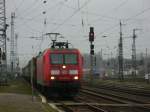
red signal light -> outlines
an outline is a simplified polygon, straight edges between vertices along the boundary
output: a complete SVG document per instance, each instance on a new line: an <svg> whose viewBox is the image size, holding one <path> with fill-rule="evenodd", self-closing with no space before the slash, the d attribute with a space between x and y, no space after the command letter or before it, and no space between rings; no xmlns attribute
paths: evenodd
<svg viewBox="0 0 150 112"><path fill-rule="evenodd" d="M89 32L89 41L94 41L94 32Z"/></svg>
<svg viewBox="0 0 150 112"><path fill-rule="evenodd" d="M94 41L94 28L92 27L90 27L89 38L90 43L91 42Z"/></svg>

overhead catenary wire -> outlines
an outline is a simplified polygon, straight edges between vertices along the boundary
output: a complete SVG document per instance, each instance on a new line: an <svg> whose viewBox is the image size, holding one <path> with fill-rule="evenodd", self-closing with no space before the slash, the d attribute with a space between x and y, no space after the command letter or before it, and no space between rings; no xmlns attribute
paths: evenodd
<svg viewBox="0 0 150 112"><path fill-rule="evenodd" d="M88 3L89 2L85 2L83 6L82 4L82 7ZM41 47L41 45L43 41L44 40L42 40L39 46ZM81 9L82 8L78 9L77 11ZM59 25L61 25L60 23ZM90 1L91 0L89 0L89 1Z"/></svg>
<svg viewBox="0 0 150 112"><path fill-rule="evenodd" d="M25 0L21 0L21 1L17 7L16 6L14 12L17 12L19 9L23 4Z"/></svg>
<svg viewBox="0 0 150 112"><path fill-rule="evenodd" d="M21 20L21 24L16 24L19 26L23 26L21 25L28 23L26 22L34 21L35 23L36 20L34 19L36 19L41 15L43 15L41 12L36 15L30 18L19 17L15 19L17 19L25 20L23 23ZM54 11L54 7L55 8L60 5L62 5L60 3L62 2L57 2L56 4L51 7L50 7L44 11L48 12L46 11L52 11L52 8ZM43 19L41 19L42 22ZM40 21L36 21L38 22L40 22ZM23 18L24 18L25 19L23 19Z"/></svg>
<svg viewBox="0 0 150 112"><path fill-rule="evenodd" d="M40 14L35 16L35 17L32 17L32 18L31 17L29 21L34 20L34 18L38 17ZM56 25L61 26L61 24L56 24L55 22L54 24L56 24ZM95 14L95 13L90 13L90 14ZM75 8L72 8L73 9L75 10ZM107 17L108 19L109 17ZM64 4L61 4L64 5ZM75 26L73 25L73 26ZM70 8L71 8L71 7ZM84 12L83 12L84 13ZM89 13L89 12L88 12ZM24 24L24 23L23 23ZM72 25L71 26L72 26Z"/></svg>
<svg viewBox="0 0 150 112"><path fill-rule="evenodd" d="M50 32L54 32L63 25L67 24L65 23L67 22L75 15L80 11L82 10L80 9L83 9L86 5L87 7L87 4L92 0L87 0L86 3L85 1L81 7L78 6L78 9L75 10L72 14L73 15L71 15L65 19L62 23L59 24L61 25L59 25L54 29Z"/></svg>
<svg viewBox="0 0 150 112"><path fill-rule="evenodd" d="M41 33L43 32L39 29L35 29L30 26L31 25L25 24L23 25L27 27L25 28L28 28L32 30L33 31Z"/></svg>
<svg viewBox="0 0 150 112"><path fill-rule="evenodd" d="M59 24L60 26L62 25L60 24Z"/></svg>
<svg viewBox="0 0 150 112"><path fill-rule="evenodd" d="M143 14L148 11L150 11L150 7L148 8L147 8L141 11L130 17L126 19L125 20L125 21L129 21L134 19L134 18Z"/></svg>
<svg viewBox="0 0 150 112"><path fill-rule="evenodd" d="M29 18L24 18L22 17L17 19L22 20L23 20L27 22L30 21L31 23L31 21L35 23L39 23L44 19L37 20ZM55 22L49 22L48 19L46 24L49 25L60 25L60 23L53 21ZM71 23L73 24L69 23L64 25L66 26L75 27L80 25L81 24L77 24L73 23L75 24ZM23 24L22 26L23 23L20 23L22 28Z"/></svg>
<svg viewBox="0 0 150 112"><path fill-rule="evenodd" d="M29 21L31 21L31 19L29 20L28 21L23 23L24 24L29 28L35 31L37 30L30 27L28 27L26 23ZM56 5L58 5L57 3ZM24 26L23 24L22 26ZM38 30L37 32L39 32ZM40 43L42 43L41 41ZM60 5L60 2L59 3ZM33 18L32 17L32 19L33 19Z"/></svg>
<svg viewBox="0 0 150 112"><path fill-rule="evenodd" d="M110 17L105 15L101 15L96 13L91 12L87 11L89 12L85 11L87 12L83 11L81 12L84 13L89 14L97 16L101 16L101 20L103 18L111 19L109 20L115 20L116 21L117 20L118 22L119 18ZM125 2L126 4L128 0L126 0L122 2L117 6L112 10L114 10L120 8L124 5L125 5ZM113 28L114 26L113 26L109 28L108 28L102 32L97 35L97 36L105 32L105 31L109 31L108 30ZM64 3L65 6L71 9L74 9L75 11L76 8L71 7L65 4ZM79 4L79 0L78 1L78 6ZM82 21L83 23L83 18ZM91 22L90 21L90 23L91 23ZM93 25L93 22L92 23ZM88 24L89 24L89 23L88 22ZM116 27L116 24L115 26ZM118 25L117 24L117 26L118 26Z"/></svg>
<svg viewBox="0 0 150 112"><path fill-rule="evenodd" d="M84 32L84 20L83 16L82 11L80 11L81 17L81 26L83 30L83 34ZM80 1L78 0L78 9L80 9Z"/></svg>
<svg viewBox="0 0 150 112"><path fill-rule="evenodd" d="M120 4L121 5L117 7L119 7L122 6L125 1L122 1L124 2ZM59 23L59 25L60 25L60 24Z"/></svg>
<svg viewBox="0 0 150 112"><path fill-rule="evenodd" d="M107 33L108 32L112 32L113 28L114 29L118 27L114 25L109 27L108 25L108 28L104 29L106 28L102 28L105 30L101 31L99 31L101 32L97 34L96 37L105 33L106 32ZM63 26L60 24L63 24L56 21L56 23L54 22L48 22L47 20L47 25L50 24L57 25L55 27L59 26ZM83 15L85 12L88 16L88 14L91 15L89 14L93 15L98 16L97 13L92 12L94 13L90 12L92 11L88 12L90 11L87 12L83 10L82 13L83 11ZM31 18L31 21L37 21L38 24L38 20L36 20L37 17L41 15L41 12L40 14L33 18L34 19ZM116 18L110 17L110 19L108 15L108 17L106 16L107 19L114 20L116 21L118 18ZM138 16L131 18L130 17L126 19L128 20L126 21L132 20L136 20L134 19ZM121 6L121 2L119 7L119 4L117 8L119 8L123 6L123 3ZM25 24L30 21L30 20L24 20L26 21ZM68 25L69 26L66 21L63 25ZM39 24L41 21L43 20L39 20ZM72 26L70 23L70 28ZM74 10L77 10L75 7ZM71 6L69 6L70 8L71 10ZM20 25L21 27L24 25ZM126 0L122 1L124 2ZM62 5L64 5L63 3ZM115 8L114 10L116 10ZM77 26L76 24L75 26ZM26 25L25 27L27 27ZM21 20L21 17L20 18ZM84 23L85 25L85 22ZM81 24L80 25L81 27Z"/></svg>
<svg viewBox="0 0 150 112"><path fill-rule="evenodd" d="M18 33L19 31L20 30L22 29L26 32L32 34L35 32L39 32L39 30L37 31L36 29L30 28L31 27L28 25L22 25L22 26L18 28L17 26L15 29ZM20 35L21 37L18 38L26 38ZM29 27L28 27L28 26L29 26Z"/></svg>
<svg viewBox="0 0 150 112"><path fill-rule="evenodd" d="M43 32L41 38L42 36L42 39L40 43L39 44L39 50L41 51L42 44L44 40L44 35L46 34L45 30L46 32L46 28L47 24L48 23L44 24ZM59 6L58 10L60 11L63 5L62 6L61 4L63 4L63 2L59 2L60 4L60 8ZM55 16L58 16L58 12L54 17L53 15L53 19ZM47 14L46 12L45 16Z"/></svg>
<svg viewBox="0 0 150 112"><path fill-rule="evenodd" d="M42 19L44 19L43 26L42 34L41 39L41 40L38 47L39 51L41 51L41 46L44 39L44 33L46 33L45 30L46 32L47 23L47 19L46 21L47 16L47 12L45 11L45 7L43 7L43 10L46 12L42 14L46 16ZM47 3L42 2L45 4Z"/></svg>
<svg viewBox="0 0 150 112"><path fill-rule="evenodd" d="M13 4L14 9L16 9L17 8L15 0L12 4ZM15 12L15 11L14 10L14 12Z"/></svg>
<svg viewBox="0 0 150 112"><path fill-rule="evenodd" d="M129 0L125 0L123 1L113 9L112 8L113 12L115 10L117 10L124 6Z"/></svg>
<svg viewBox="0 0 150 112"><path fill-rule="evenodd" d="M58 2L52 6L47 8L48 9L44 9L45 13L46 11L47 13L52 11L56 8L58 7L56 6L62 5L63 2L62 1L60 2L61 1ZM39 13L34 16L30 18L31 20L36 19L38 19L36 18L43 14L41 11L40 13ZM40 4L33 9L35 9L40 8L38 7L42 4ZM34 11L29 10L30 12L29 13L32 13ZM22 17L20 16L19 16L20 18ZM30 14L28 14L28 15L29 15Z"/></svg>
<svg viewBox="0 0 150 112"><path fill-rule="evenodd" d="M22 11L16 15L16 17L25 16L26 12L27 13L33 12L31 11L33 8L37 8L40 4L36 7L35 7L38 2L39 4L40 0L35 0L31 3L32 4L27 6L29 7L27 7Z"/></svg>
<svg viewBox="0 0 150 112"><path fill-rule="evenodd" d="M130 17L126 19L123 20L127 22L128 22L132 20L134 20L134 18L141 15L146 12L150 10L150 8L147 8L143 10ZM102 32L98 33L96 36L103 34L104 32L108 32L109 30L113 30L112 29L117 27L119 25L117 24L112 26L108 28L107 28Z"/></svg>
<svg viewBox="0 0 150 112"><path fill-rule="evenodd" d="M92 0L87 0L80 8L76 10L68 17L58 26L51 31L52 32L54 32L55 31L67 22L75 15L83 8Z"/></svg>
<svg viewBox="0 0 150 112"><path fill-rule="evenodd" d="M91 15L94 16L101 16L101 17L113 20L118 20L118 18L113 17L101 14L96 13L91 11L84 11L83 9L82 13L85 14ZM77 8L73 7L70 6L66 4L61 4L68 8L73 10L77 10Z"/></svg>
<svg viewBox="0 0 150 112"><path fill-rule="evenodd" d="M104 33L114 29L115 28L116 28L120 25L116 24L112 26L105 29L101 32L95 35L97 36L94 37L98 37L100 35L104 34Z"/></svg>
<svg viewBox="0 0 150 112"><path fill-rule="evenodd" d="M59 18L60 12L62 9L63 11L63 4L62 6L63 2L60 2L59 4L59 8L58 6L56 10L57 10L57 13L54 13L50 18L49 16L49 21L51 21L51 22L58 19L56 18ZM47 15L48 15L48 14L47 13Z"/></svg>
<svg viewBox="0 0 150 112"><path fill-rule="evenodd" d="M101 21L99 20L103 20L103 18L104 18L117 21L119 20L119 18L113 17L108 16L109 13L113 12L113 11L122 7L129 1L127 0L125 0L122 2L114 8L109 11L108 14L102 15L101 14L99 18L95 20L90 22L91 23L95 23Z"/></svg>

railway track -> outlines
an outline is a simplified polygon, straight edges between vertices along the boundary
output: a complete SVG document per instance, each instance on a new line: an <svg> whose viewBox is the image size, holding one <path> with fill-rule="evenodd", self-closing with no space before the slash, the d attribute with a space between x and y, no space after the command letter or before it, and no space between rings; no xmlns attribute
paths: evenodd
<svg viewBox="0 0 150 112"><path fill-rule="evenodd" d="M99 88L107 90L118 91L119 90L120 92L136 95L150 97L150 90L145 90L145 88L143 87L138 87L134 85L131 85L121 86L110 83L106 84L102 84L97 86L94 86L94 88ZM84 82L84 85L89 86L90 86L88 83Z"/></svg>
<svg viewBox="0 0 150 112"><path fill-rule="evenodd" d="M119 90L117 91L108 90L96 88L91 88L85 87L81 90L85 90L81 92L83 92L87 90L88 91L99 93L99 94L107 96L111 96L112 98L109 99L114 99L115 98L119 99L119 102L122 103L130 103L128 102L135 103L140 103L141 104L146 103L144 104L149 103L150 103L150 98L148 97L143 96L135 95L120 91ZM123 99L123 101L120 101L120 99Z"/></svg>
<svg viewBox="0 0 150 112"><path fill-rule="evenodd" d="M48 104L52 106L53 105L54 105L58 108L60 109L56 109L60 111L58 112L149 112L149 110L141 109L138 108L141 107L143 108L143 106L150 106L150 104L110 104L94 103L86 103L86 101L84 102L79 102L81 103L77 102L69 101L70 102L66 101L58 101L57 103L55 102L56 103L49 102Z"/></svg>
<svg viewBox="0 0 150 112"><path fill-rule="evenodd" d="M141 100L137 98L138 99L133 99L129 97L126 97L119 95L120 94L118 90L117 92L112 92L112 90L110 91L102 89L96 88L84 88L86 87L82 88L80 94L75 98L70 100L58 99L54 99L46 100L49 102L47 102L51 107L55 107L58 111L59 112L150 112L150 103L147 102L143 100L141 102ZM118 92L118 94L116 93ZM129 94L127 95L129 96Z"/></svg>
<svg viewBox="0 0 150 112"><path fill-rule="evenodd" d="M42 103L46 103L59 112L107 112L109 111L102 109L100 106L99 108L97 103L88 103L73 99L69 100L64 99L56 97L57 98L53 97L54 98L47 97L42 93L41 93L36 90L39 94L39 95L41 98Z"/></svg>
<svg viewBox="0 0 150 112"><path fill-rule="evenodd" d="M108 112L108 111L101 108L95 105L91 104L87 104L81 105L83 104L74 105L76 104L72 105L69 106L65 104L62 104L61 107L64 108L65 111L68 112Z"/></svg>
<svg viewBox="0 0 150 112"><path fill-rule="evenodd" d="M102 107L97 107L100 106L96 103L88 103L73 101L58 101L56 102L55 100L55 104L53 101L53 103L51 102L47 103L51 106L56 106L55 109L56 107L58 111L61 112L108 112L108 111L101 108Z"/></svg>
<svg viewBox="0 0 150 112"><path fill-rule="evenodd" d="M94 95L97 99L97 102L99 102L99 100L108 100L108 102L105 103L109 103L110 100L111 101L115 104L116 104L116 105L111 105L109 105L113 107L117 105L120 106L121 107L133 107L137 109L135 110L141 110L138 112L149 112L150 110L150 103L148 102L146 102L138 100L138 98L137 96L137 100L135 99L130 98L121 96L118 94L114 94L114 93L112 94L109 90L106 94L106 91L103 91L99 92L97 88L97 90L93 90L93 87L92 89L82 88L81 93L83 93L82 95L84 96L89 95L86 97L90 99L90 95L91 96L93 97ZM121 105L119 104L117 104L116 103L121 103Z"/></svg>

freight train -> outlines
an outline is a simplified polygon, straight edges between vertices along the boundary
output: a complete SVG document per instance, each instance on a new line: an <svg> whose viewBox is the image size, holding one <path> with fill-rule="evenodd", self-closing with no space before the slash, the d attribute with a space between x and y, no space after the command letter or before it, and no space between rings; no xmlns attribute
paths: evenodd
<svg viewBox="0 0 150 112"><path fill-rule="evenodd" d="M41 91L48 94L48 95L52 94L52 93L60 95L58 96L73 97L78 93L81 86L81 82L83 75L83 57L78 49L68 47L69 42L56 42L51 46L52 47L47 49L42 52L40 52L38 56L34 57L28 62L27 66L24 67L22 71L23 71L23 77L29 81L33 83L34 87L36 87Z"/></svg>

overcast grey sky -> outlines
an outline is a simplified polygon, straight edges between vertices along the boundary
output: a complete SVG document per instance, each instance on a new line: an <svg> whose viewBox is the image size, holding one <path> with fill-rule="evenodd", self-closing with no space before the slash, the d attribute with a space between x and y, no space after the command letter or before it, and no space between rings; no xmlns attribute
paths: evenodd
<svg viewBox="0 0 150 112"><path fill-rule="evenodd" d="M26 64L29 59L34 55L35 56L39 51L49 47L50 39L46 36L44 36L44 41L28 38L32 36L41 37L41 35L47 32L57 32L62 34L66 38L63 40L68 40L72 43L74 47L79 48L82 53L89 53L89 46L88 37L89 27L92 26L94 27L96 36L95 41L95 52L99 52L102 48L105 54L110 54L111 50L113 52L113 56L116 56L117 52L117 48L119 36L119 21L121 18L123 25L123 37L129 37L132 36L132 32L133 28L139 28L143 30L135 32L138 36L136 41L137 47L137 53L145 52L145 48L150 48L150 43L149 45L150 37L149 39L150 33L150 0L6 0L7 16L7 23L10 24L10 18L11 12L15 12L16 16L15 21L15 32L19 34L18 41L18 50L20 58L21 64L22 65ZM124 44L124 57L131 57L131 50L132 38L127 38L123 40ZM8 37L10 37L10 26L7 32ZM102 38L103 35L107 35L107 38ZM48 1L44 4L43 1ZM44 10L47 13L43 14ZM43 23L46 19L46 24Z"/></svg>

